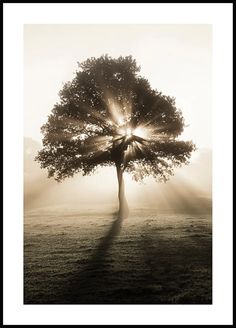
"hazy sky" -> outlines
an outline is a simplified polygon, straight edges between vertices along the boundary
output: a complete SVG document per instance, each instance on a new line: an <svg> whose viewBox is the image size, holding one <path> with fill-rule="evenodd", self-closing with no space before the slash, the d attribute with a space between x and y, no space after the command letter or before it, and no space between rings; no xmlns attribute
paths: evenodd
<svg viewBox="0 0 236 328"><path fill-rule="evenodd" d="M107 53L113 57L132 55L141 67L141 74L149 80L153 88L167 95L176 97L177 107L181 109L186 121L189 126L184 133L183 138L193 140L199 148L211 147L211 70L212 63L211 52L211 25L25 25L24 42L24 135L39 141L41 140L40 127L46 122L47 117L58 98L58 93L64 82L72 79L77 68L77 62L83 61L89 57L97 57Z"/></svg>

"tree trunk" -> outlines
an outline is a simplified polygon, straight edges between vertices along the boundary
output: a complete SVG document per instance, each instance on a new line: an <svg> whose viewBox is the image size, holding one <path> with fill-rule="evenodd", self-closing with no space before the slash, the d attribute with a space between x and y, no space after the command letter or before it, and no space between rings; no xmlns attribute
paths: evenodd
<svg viewBox="0 0 236 328"><path fill-rule="evenodd" d="M120 165L118 164L116 164L117 173L118 183L118 193L119 205L119 209L118 214L120 219L124 219L128 217L129 211L127 202L125 196L124 184L123 171Z"/></svg>

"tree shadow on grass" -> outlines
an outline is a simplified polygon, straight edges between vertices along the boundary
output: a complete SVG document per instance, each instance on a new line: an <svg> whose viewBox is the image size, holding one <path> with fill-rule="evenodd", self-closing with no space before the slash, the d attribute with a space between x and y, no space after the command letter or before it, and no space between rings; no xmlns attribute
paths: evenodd
<svg viewBox="0 0 236 328"><path fill-rule="evenodd" d="M111 280L112 272L111 274L112 260L109 251L113 241L120 231L122 223L122 219L115 212L113 215L113 223L105 236L101 240L91 257L87 260L83 269L78 268L78 272L71 276L65 290L59 303L64 304L99 304L109 303L108 298L109 300L109 286L115 282Z"/></svg>
<svg viewBox="0 0 236 328"><path fill-rule="evenodd" d="M113 241L120 231L122 223L122 219L120 218L119 217L117 213L114 213L113 218L114 221L106 235L104 236L99 244L89 262L87 269L94 270L99 269L100 267L105 265L105 258Z"/></svg>

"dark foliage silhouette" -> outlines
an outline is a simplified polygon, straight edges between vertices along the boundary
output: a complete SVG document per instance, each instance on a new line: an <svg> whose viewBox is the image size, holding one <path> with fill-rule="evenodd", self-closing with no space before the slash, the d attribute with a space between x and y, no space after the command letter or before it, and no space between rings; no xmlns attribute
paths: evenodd
<svg viewBox="0 0 236 328"><path fill-rule="evenodd" d="M123 173L125 171L131 174L136 181L150 175L162 181L166 181L173 172L173 168L187 163L190 156L195 147L191 141L181 141L177 138L182 132L184 128L184 121L181 111L175 107L175 99L152 89L147 79L139 75L140 68L131 56L114 59L105 54L99 58L91 58L80 64L73 80L64 84L63 88L60 92L60 101L54 106L46 124L42 125L43 141L43 147L36 158L41 164L41 168L47 168L49 175L59 181L72 176L79 171L86 175L93 173L98 166L116 166L119 188L119 216L123 218L128 215L128 207L125 199Z"/></svg>

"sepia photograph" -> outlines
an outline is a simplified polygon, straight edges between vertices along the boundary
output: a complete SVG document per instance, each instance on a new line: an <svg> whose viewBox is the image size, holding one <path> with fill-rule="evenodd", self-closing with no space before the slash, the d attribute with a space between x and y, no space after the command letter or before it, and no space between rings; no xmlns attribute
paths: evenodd
<svg viewBox="0 0 236 328"><path fill-rule="evenodd" d="M232 4L186 3L3 3L3 202L3 325L232 325L233 321L233 187L233 90L232 86L233 58L233 41Z"/></svg>
<svg viewBox="0 0 236 328"><path fill-rule="evenodd" d="M212 304L212 187L211 100L212 31L209 25L42 25L24 25L24 304Z"/></svg>

